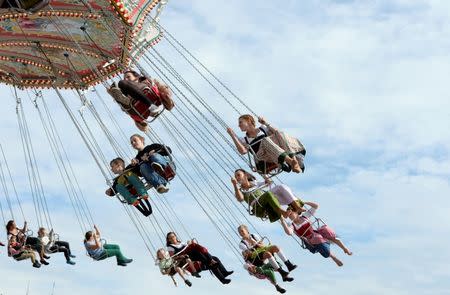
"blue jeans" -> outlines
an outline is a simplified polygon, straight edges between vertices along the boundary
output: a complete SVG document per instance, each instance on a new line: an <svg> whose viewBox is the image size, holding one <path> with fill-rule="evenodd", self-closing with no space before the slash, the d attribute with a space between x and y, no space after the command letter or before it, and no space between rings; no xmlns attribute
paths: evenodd
<svg viewBox="0 0 450 295"><path fill-rule="evenodd" d="M156 188L160 185L166 185L167 183L166 179L156 172L155 171L151 165L151 163L158 163L164 167L168 164L168 162L164 157L157 153L155 153L149 157L149 161L147 162L143 162L140 166L140 171L142 175L152 186Z"/></svg>

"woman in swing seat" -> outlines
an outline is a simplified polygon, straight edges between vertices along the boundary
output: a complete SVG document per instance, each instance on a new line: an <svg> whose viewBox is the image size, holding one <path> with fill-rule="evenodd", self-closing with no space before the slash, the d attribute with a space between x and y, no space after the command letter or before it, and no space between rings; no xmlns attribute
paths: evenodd
<svg viewBox="0 0 450 295"><path fill-rule="evenodd" d="M37 260L34 252L29 245L24 245L17 240L17 236L12 235L9 237L8 244L8 256L10 256L17 261L21 261L23 260L30 259L32 263L32 266L36 268L40 268L42 266L41 265Z"/></svg>
<svg viewBox="0 0 450 295"><path fill-rule="evenodd" d="M246 251L248 260L253 264L257 266L262 266L255 261L262 262L268 260L273 270L279 272L283 280L289 282L294 279L288 276L290 272L297 268L297 266L291 263L289 259L285 256L281 248L276 245L264 245L260 237L254 234L250 234L246 225L240 225L238 228L239 235L242 237L239 247L242 251ZM288 271L282 269L281 265L275 258L275 254L280 258L287 267Z"/></svg>
<svg viewBox="0 0 450 295"><path fill-rule="evenodd" d="M271 223L277 221L283 216L287 217L287 212L281 208L280 203L275 195L270 191L265 191L254 186L255 177L249 173L242 169L237 169L231 181L235 192L235 196L238 201L241 202L245 201L251 209L251 214L261 218L268 218Z"/></svg>
<svg viewBox="0 0 450 295"><path fill-rule="evenodd" d="M72 265L77 264L70 259L77 257L74 255L72 255L69 243L64 241L59 241L55 240L55 236L52 228L48 234L44 227L40 227L38 231L38 238L44 248L45 253L50 254L58 252L63 252L66 259L66 263Z"/></svg>
<svg viewBox="0 0 450 295"><path fill-rule="evenodd" d="M122 266L128 266L126 265L134 260L127 258L123 255L119 246L114 244L106 244L108 243L102 244L101 241L101 236L99 231L96 225L94 225L94 231L89 231L85 233L84 245L90 257L97 261L103 260L110 257L116 257L117 265Z"/></svg>
<svg viewBox="0 0 450 295"><path fill-rule="evenodd" d="M265 119L261 117L258 118L258 122L263 125L257 128L253 116L246 114L239 117L239 127L243 133L244 131L246 136L239 138L231 128L226 128L240 154L246 154L251 150L255 157L256 167L262 174L267 174L271 171L267 167L274 163L278 164L284 170L288 172L292 170L297 173L304 172L303 157L306 153L304 146L298 140L283 132L281 132L267 123ZM298 156L300 153L302 156Z"/></svg>
<svg viewBox="0 0 450 295"><path fill-rule="evenodd" d="M174 232L169 232L166 237L166 244L168 252L172 256L181 254L186 255L194 262L201 262L203 269L207 269L211 270L219 281L223 284L227 284L231 282L227 277L233 273L233 271L228 271L224 266L219 258L210 254L206 248L197 243L193 240L191 240L186 243L182 243Z"/></svg>
<svg viewBox="0 0 450 295"><path fill-rule="evenodd" d="M50 257L45 255L44 248L40 242L38 238L29 236L26 235L27 229L27 223L25 220L23 229L18 229L14 220L9 220L6 226L7 235L9 240L11 236L16 236L17 242L25 246L30 246L30 248L38 253L40 258L40 263L46 265L50 264L44 259L49 259Z"/></svg>
<svg viewBox="0 0 450 295"><path fill-rule="evenodd" d="M154 79L148 79L147 77L140 75L135 71L131 70L124 71L124 79L117 84L117 87L114 83L108 91L125 112L129 114L131 118L135 121L136 126L142 131L146 131L148 127L146 120L149 116L154 117L158 115L163 107L169 111L174 107L174 103L171 97L171 93L169 87Z"/></svg>
<svg viewBox="0 0 450 295"><path fill-rule="evenodd" d="M352 255L352 253L336 235L333 229L327 225L323 225L316 229L313 226L313 222L309 219L313 218L316 211L319 207L317 203L306 201L303 203L311 208L302 214L289 210L289 218L291 222L289 225L283 218L281 221L282 226L287 235L291 235L295 233L298 237L302 239L306 247L311 253L315 253L319 252L324 258L331 258L338 266L342 266L344 264L330 251L330 243L333 243L339 246L345 254Z"/></svg>
<svg viewBox="0 0 450 295"><path fill-rule="evenodd" d="M140 173L157 191L157 192L162 194L168 192L169 188L168 185L168 181L164 176L166 168L169 164L169 162L166 158L171 152L170 148L161 144L155 143L146 146L144 137L138 134L135 134L130 137L130 142L133 148L138 151L137 155L132 159L131 164L135 166L139 166Z"/></svg>

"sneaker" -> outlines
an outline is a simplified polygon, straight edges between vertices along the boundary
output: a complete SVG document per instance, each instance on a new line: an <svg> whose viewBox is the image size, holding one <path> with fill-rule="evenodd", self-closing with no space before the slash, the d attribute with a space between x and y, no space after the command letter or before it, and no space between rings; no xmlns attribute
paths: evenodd
<svg viewBox="0 0 450 295"><path fill-rule="evenodd" d="M39 261L41 262L40 263L45 265L49 265L49 263L43 259Z"/></svg>
<svg viewBox="0 0 450 295"><path fill-rule="evenodd" d="M286 290L278 285L275 286L277 291L280 293L284 294L286 291Z"/></svg>
<svg viewBox="0 0 450 295"><path fill-rule="evenodd" d="M291 277L290 277L286 275L287 276L283 276L282 278L284 282L291 282L295 279Z"/></svg>
<svg viewBox="0 0 450 295"><path fill-rule="evenodd" d="M127 264L133 262L133 259L124 259L124 261L123 262Z"/></svg>
<svg viewBox="0 0 450 295"><path fill-rule="evenodd" d="M187 286L191 287L192 285L192 283L188 280L187 279L184 281Z"/></svg>
<svg viewBox="0 0 450 295"><path fill-rule="evenodd" d="M220 281L224 284L229 284L231 281L232 280L228 279L225 278Z"/></svg>
<svg viewBox="0 0 450 295"><path fill-rule="evenodd" d="M201 276L198 272L194 272L193 274L192 272L192 276L193 276L197 278L201 278Z"/></svg>
<svg viewBox="0 0 450 295"><path fill-rule="evenodd" d="M159 175L163 176L164 174L164 167L160 164L156 162L152 162L151 165L151 166Z"/></svg>
<svg viewBox="0 0 450 295"><path fill-rule="evenodd" d="M50 259L51 257L46 255L42 256L46 259Z"/></svg>
<svg viewBox="0 0 450 295"><path fill-rule="evenodd" d="M290 165L286 163L282 163L281 165L281 169L286 172L288 172L288 173L292 171L292 169Z"/></svg>
<svg viewBox="0 0 450 295"><path fill-rule="evenodd" d="M76 258L76 255L70 254L69 257L72 258Z"/></svg>
<svg viewBox="0 0 450 295"><path fill-rule="evenodd" d="M65 262L70 265L75 265L76 263L76 262L69 260Z"/></svg>
<svg viewBox="0 0 450 295"><path fill-rule="evenodd" d="M117 265L120 266L127 266L127 264L123 262L118 262Z"/></svg>
<svg viewBox="0 0 450 295"><path fill-rule="evenodd" d="M234 271L228 271L224 273L225 278L226 277L234 273Z"/></svg>
<svg viewBox="0 0 450 295"><path fill-rule="evenodd" d="M40 268L41 266L41 264L39 262L35 261L32 266L36 268Z"/></svg>
<svg viewBox="0 0 450 295"><path fill-rule="evenodd" d="M168 192L169 190L168 186L166 185L161 184L161 186L160 184L157 188L157 192L161 194Z"/></svg>

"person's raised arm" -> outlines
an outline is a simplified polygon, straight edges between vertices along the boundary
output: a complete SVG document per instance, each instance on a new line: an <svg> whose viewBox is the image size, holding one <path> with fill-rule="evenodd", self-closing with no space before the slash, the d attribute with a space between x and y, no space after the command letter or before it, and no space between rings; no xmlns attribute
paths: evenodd
<svg viewBox="0 0 450 295"><path fill-rule="evenodd" d="M319 207L319 205L317 203L309 201L303 201L303 203L311 207L312 209L313 207L316 211Z"/></svg>
<svg viewBox="0 0 450 295"><path fill-rule="evenodd" d="M227 132L231 137L237 149L240 154L245 154L249 151L248 150L242 143L238 138L234 132L232 128L228 127L227 130Z"/></svg>
<svg viewBox="0 0 450 295"><path fill-rule="evenodd" d="M24 228L23 226L22 232L25 233L26 232L28 228L27 227L27 221L24 222Z"/></svg>
<svg viewBox="0 0 450 295"><path fill-rule="evenodd" d="M95 225L94 224L94 228L96 232L97 237L100 238L100 234L101 235L99 230L97 226Z"/></svg>
<svg viewBox="0 0 450 295"><path fill-rule="evenodd" d="M233 176L231 179L231 180L235 193L235 195L236 199L240 202L244 201L244 196L241 190L239 189L237 181Z"/></svg>
<svg viewBox="0 0 450 295"><path fill-rule="evenodd" d="M272 134L278 131L279 130L269 124L265 119L266 118L264 118L260 116L259 118L258 116L258 122L263 125L267 127L269 131L269 134Z"/></svg>
<svg viewBox="0 0 450 295"><path fill-rule="evenodd" d="M293 234L293 230L291 226L288 226L284 218L282 217L281 216L280 221L282 226L284 230L287 235L291 235Z"/></svg>

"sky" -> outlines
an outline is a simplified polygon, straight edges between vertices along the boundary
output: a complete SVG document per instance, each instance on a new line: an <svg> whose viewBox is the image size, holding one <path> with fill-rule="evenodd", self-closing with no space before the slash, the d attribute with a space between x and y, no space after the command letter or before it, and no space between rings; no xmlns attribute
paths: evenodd
<svg viewBox="0 0 450 295"><path fill-rule="evenodd" d="M288 1L279 4L265 1L193 1L170 1L161 17L161 24L229 86L254 110L268 119L272 124L300 138L307 148L306 171L303 175L284 175L280 178L302 198L320 203L318 214L331 226L355 254L349 258L336 247L332 249L345 265L339 269L330 261L302 250L294 240L284 235L280 226L249 217L254 225L280 247L299 268L293 272L294 283L280 283L291 294L450 294L450 255L444 246L449 242L450 174L450 92L447 81L450 64L450 3L446 1L421 0L337 1L326 0ZM26 262L14 262L0 247L0 294L25 294L28 282L31 294L50 294L55 282L55 294L129 294L143 292L174 294L244 294L250 292L273 295L274 289L269 283L249 276L202 211L177 178L171 184L171 190L165 197L196 238L234 271L231 284L223 286L204 271L201 279L192 279L193 287L173 287L171 280L160 275L142 241L118 202L104 197L105 181L55 95L49 92L45 94L58 125L94 219L109 242L120 244L125 254L136 260L125 268L116 267L113 260L94 262L86 256L82 246L82 236L35 112L29 103L24 103L45 188L50 205L51 216L62 239L70 242L77 257L75 268L65 264L62 255L53 254L49 265L36 270ZM36 221L28 187L15 114L15 103L8 87L1 86L5 102L1 110L0 141L5 149L26 216L32 228ZM193 87L204 95L225 121L237 131L237 115L163 42L155 48L167 55ZM130 121L105 94L104 97L128 135L137 132ZM108 157L114 157L106 139L96 133ZM155 129L163 139L172 140L159 123L155 122ZM78 102L68 94L72 109L76 112ZM191 161L179 151L175 156L185 163ZM18 225L23 222L15 204ZM222 172L224 182L229 183L229 177Z"/></svg>

